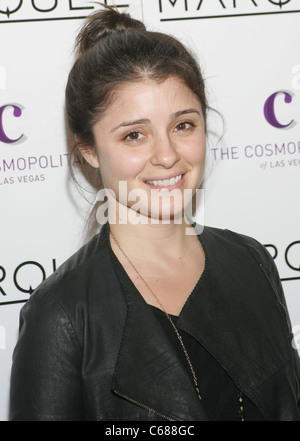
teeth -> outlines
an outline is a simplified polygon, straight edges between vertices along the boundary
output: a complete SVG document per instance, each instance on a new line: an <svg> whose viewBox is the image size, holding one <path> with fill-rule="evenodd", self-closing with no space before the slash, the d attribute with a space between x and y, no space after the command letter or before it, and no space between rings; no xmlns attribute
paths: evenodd
<svg viewBox="0 0 300 441"><path fill-rule="evenodd" d="M182 177L182 175L177 175L179 176L173 177L170 179L158 180L150 181L146 181L147 184L151 184L155 186L170 186L174 185L180 181Z"/></svg>

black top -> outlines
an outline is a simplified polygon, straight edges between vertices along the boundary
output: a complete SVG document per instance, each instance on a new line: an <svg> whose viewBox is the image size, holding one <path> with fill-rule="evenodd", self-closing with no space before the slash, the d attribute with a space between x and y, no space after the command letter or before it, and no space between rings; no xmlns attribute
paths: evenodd
<svg viewBox="0 0 300 441"><path fill-rule="evenodd" d="M182 330L178 330L180 334L196 375L204 408L210 421L239 421L239 392L231 378L211 354L195 339L190 335ZM152 310L155 314L168 337L173 344L176 351L192 377L191 371L181 345L172 325L164 312L156 307L149 305ZM264 421L263 417L255 405L243 394L244 417L246 421ZM174 324L176 325L177 317L169 314Z"/></svg>

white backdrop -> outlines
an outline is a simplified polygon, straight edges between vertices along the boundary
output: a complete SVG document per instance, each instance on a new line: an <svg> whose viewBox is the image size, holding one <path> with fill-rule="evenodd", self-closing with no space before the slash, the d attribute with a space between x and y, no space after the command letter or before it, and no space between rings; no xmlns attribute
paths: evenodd
<svg viewBox="0 0 300 441"><path fill-rule="evenodd" d="M206 79L210 105L220 111L225 121L224 128L219 117L212 113L209 120L210 165L205 184L204 222L209 225L230 229L253 236L266 245L275 259L285 291L295 334L295 347L300 347L300 208L299 199L300 177L300 12L298 0L273 1L269 0L122 0L105 2L117 5L144 20L148 28L174 34L197 53ZM88 1L74 0L0 0L0 232L1 236L0 249L0 420L7 420L10 369L12 353L17 337L20 308L38 284L83 244L85 223L90 205L78 192L69 178L69 161L64 124L64 89L73 58L74 40L83 18L96 7ZM89 201L93 201L94 195L88 194Z"/></svg>

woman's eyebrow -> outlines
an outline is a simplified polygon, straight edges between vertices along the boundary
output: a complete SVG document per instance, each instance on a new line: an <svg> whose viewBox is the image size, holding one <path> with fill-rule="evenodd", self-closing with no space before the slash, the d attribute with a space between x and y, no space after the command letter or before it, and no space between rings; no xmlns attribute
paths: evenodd
<svg viewBox="0 0 300 441"><path fill-rule="evenodd" d="M122 127L134 126L134 125L151 123L150 122L150 120L146 118L142 118L144 119L140 119L129 121L124 121L116 126L111 130L111 133ZM174 119L183 115L191 113L196 113L200 116L200 112L197 109L191 108L187 109L186 109L175 112L170 115L170 120Z"/></svg>
<svg viewBox="0 0 300 441"><path fill-rule="evenodd" d="M194 108L188 108L190 109L186 109L178 111L170 115L170 119L174 119L183 115L191 113L195 113L199 115L200 117L200 111Z"/></svg>
<svg viewBox="0 0 300 441"><path fill-rule="evenodd" d="M149 119L139 119L137 120L129 121L125 121L119 124L110 131L113 132L120 128L121 127L126 127L141 124L151 123Z"/></svg>

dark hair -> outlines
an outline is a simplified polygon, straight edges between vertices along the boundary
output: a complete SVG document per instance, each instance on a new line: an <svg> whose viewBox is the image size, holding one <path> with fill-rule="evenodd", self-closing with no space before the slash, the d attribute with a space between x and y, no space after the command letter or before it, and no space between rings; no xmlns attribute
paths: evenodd
<svg viewBox="0 0 300 441"><path fill-rule="evenodd" d="M81 144L94 146L93 127L107 108L118 88L127 82L137 81L146 78L160 82L171 76L175 76L181 79L197 96L202 106L203 115L206 122L207 104L204 83L201 72L195 57L182 43L172 36L158 32L147 31L144 24L125 13L120 13L116 8L105 6L104 8L93 13L88 17L77 38L77 49L78 57L69 75L66 91L66 112L69 129L78 139ZM91 180L95 186L101 186L101 177L98 171L94 169L90 171L98 178Z"/></svg>

